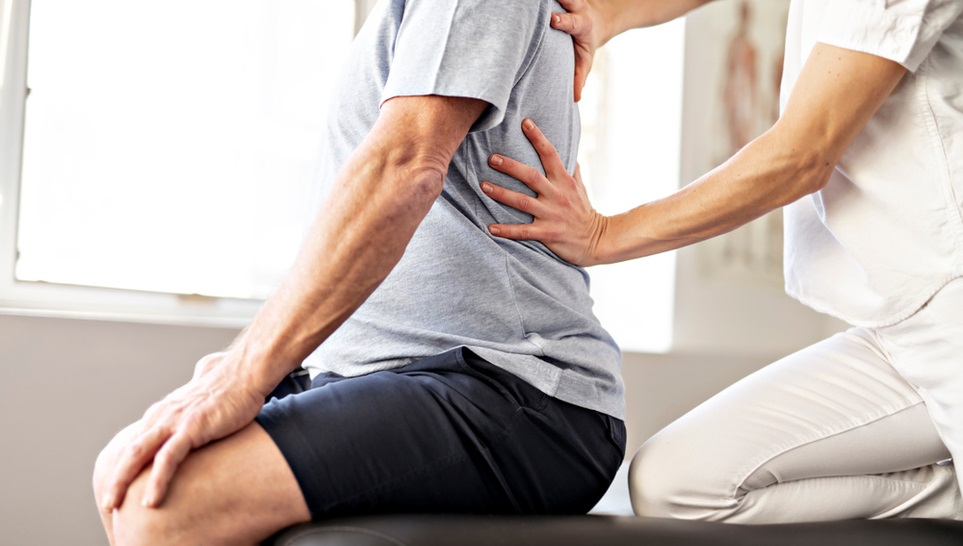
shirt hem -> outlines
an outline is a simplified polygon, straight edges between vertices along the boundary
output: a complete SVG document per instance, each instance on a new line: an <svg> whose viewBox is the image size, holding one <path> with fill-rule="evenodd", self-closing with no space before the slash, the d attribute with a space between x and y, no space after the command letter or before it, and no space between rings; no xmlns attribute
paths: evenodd
<svg viewBox="0 0 963 546"><path fill-rule="evenodd" d="M849 314L826 302L817 298L806 297L786 284L784 293L817 312L828 315L843 321L853 326L867 328L881 328L895 325L913 316L921 309L943 288L952 281L963 277L963 272L957 272L931 284L928 288L919 292L921 296L902 306L896 311L886 314L885 318L877 319L860 318L856 315Z"/></svg>

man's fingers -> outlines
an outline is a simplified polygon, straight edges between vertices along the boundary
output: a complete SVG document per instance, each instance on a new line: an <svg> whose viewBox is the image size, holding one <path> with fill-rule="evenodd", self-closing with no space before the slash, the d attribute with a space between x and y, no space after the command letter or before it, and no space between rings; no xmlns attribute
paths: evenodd
<svg viewBox="0 0 963 546"><path fill-rule="evenodd" d="M541 131L533 121L526 119L523 123L523 131L528 139L535 149L538 154L544 170L550 180L554 180L562 177L567 177L568 173L555 147Z"/></svg>
<svg viewBox="0 0 963 546"><path fill-rule="evenodd" d="M154 458L153 465L143 497L141 501L143 506L154 508L160 505L166 495L170 483L178 467L193 447L191 440L186 434L179 433L170 437Z"/></svg>
<svg viewBox="0 0 963 546"><path fill-rule="evenodd" d="M165 440L169 437L169 433L159 428L155 428L143 433L123 450L117 464L112 477L107 486L101 508L106 512L120 507L124 499L128 487L148 463L153 459L155 454Z"/></svg>

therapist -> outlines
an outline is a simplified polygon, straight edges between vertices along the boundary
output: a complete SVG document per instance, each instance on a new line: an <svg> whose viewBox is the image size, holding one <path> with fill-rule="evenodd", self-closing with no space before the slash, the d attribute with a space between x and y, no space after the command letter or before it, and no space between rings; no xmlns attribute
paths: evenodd
<svg viewBox="0 0 963 546"><path fill-rule="evenodd" d="M522 128L538 151L546 174L497 154L489 158L492 166L527 183L537 198L483 183L483 189L491 198L534 216L530 225L490 225L491 234L515 240L536 239L570 262L585 266L624 261L686 246L725 233L780 207L785 207L785 283L788 294L814 309L847 321L852 328L775 362L716 395L648 440L633 458L630 471L631 502L638 515L753 523L889 517L934 517L963 519L960 478L950 459L963 460L963 17L963 0L794 0L790 8L781 116L774 126L718 167L672 195L611 217L592 209L578 175L566 173L549 141L528 121ZM576 88L580 91L596 48L623 31L665 22L701 5L707 0L560 0L569 13L553 16L553 26L574 35L577 59Z"/></svg>

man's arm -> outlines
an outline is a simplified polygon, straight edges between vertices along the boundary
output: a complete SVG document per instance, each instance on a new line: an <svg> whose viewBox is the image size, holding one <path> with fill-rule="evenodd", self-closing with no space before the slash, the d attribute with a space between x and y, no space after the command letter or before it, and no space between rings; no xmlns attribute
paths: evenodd
<svg viewBox="0 0 963 546"><path fill-rule="evenodd" d="M442 190L449 164L456 150L487 105L476 99L424 96L394 98L384 103L377 123L338 175L330 197L316 219L291 272L255 320L239 346L257 361L264 361L263 371L274 363L279 367L262 382L271 389L353 313L384 279L400 259L411 237Z"/></svg>
<svg viewBox="0 0 963 546"><path fill-rule="evenodd" d="M602 216L590 207L578 181L553 164L552 147L536 129L522 128L535 145L551 178L546 178L537 171L505 157L491 166L524 182L539 195L534 198L485 183L483 188L492 198L536 217L532 224L490 226L493 234L510 239L538 239L566 260L581 265L618 262L675 249L722 234L824 187L844 152L904 76L906 69L897 63L872 55L817 43L803 69L779 121L770 130L747 145L726 162L674 194L611 217Z"/></svg>
<svg viewBox="0 0 963 546"><path fill-rule="evenodd" d="M190 382L147 410L132 441L125 446L105 490L102 509L110 511L122 503L128 486L148 465L153 464L142 504L158 507L177 468L191 450L236 432L253 420L270 391L362 304L397 264L416 229L442 190L450 159L487 104L476 99L430 96L393 98L384 104L374 128L340 171L335 186L316 219L289 274L228 352L204 360Z"/></svg>

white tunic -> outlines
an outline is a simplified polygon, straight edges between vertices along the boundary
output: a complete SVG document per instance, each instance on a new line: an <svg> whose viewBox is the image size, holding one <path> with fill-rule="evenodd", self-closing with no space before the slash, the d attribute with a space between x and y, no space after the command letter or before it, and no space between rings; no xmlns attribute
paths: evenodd
<svg viewBox="0 0 963 546"><path fill-rule="evenodd" d="M894 324L912 315L949 281L963 275L963 14L963 0L794 0L790 11L783 84L783 105L802 67L816 42L869 53L898 62L910 71L846 151L825 188L790 205L785 210L786 238L785 263L786 291L805 304L859 326L878 327Z"/></svg>

